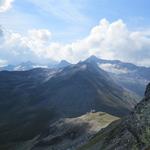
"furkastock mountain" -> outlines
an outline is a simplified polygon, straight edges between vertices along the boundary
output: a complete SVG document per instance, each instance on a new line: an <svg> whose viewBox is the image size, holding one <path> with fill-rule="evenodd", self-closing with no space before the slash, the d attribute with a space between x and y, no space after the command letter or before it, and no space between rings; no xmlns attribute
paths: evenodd
<svg viewBox="0 0 150 150"><path fill-rule="evenodd" d="M0 121L0 132L1 130L0 139L0 145L9 145L10 143L14 143L28 140L32 139L38 135L46 129L52 123L56 121L61 118L73 117L77 117L91 111L101 111L113 115L121 117L128 114L137 103L135 95L117 84L110 76L107 72L99 68L97 64L85 61L79 63L75 65L70 65L66 67L58 69L47 69L39 68L27 71L0 71Z"/></svg>
<svg viewBox="0 0 150 150"><path fill-rule="evenodd" d="M144 96L144 92L145 86L149 83L150 79L150 69L149 67L137 66L131 63L127 63L117 60L106 60L98 58L95 56L91 56L86 60L87 62L96 63L99 67L107 72L117 83L125 88L134 92L142 98Z"/></svg>

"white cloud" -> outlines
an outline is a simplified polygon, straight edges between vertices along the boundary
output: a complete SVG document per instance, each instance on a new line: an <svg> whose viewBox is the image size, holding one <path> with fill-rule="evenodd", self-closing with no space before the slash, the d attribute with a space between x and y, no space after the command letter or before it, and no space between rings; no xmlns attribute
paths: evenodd
<svg viewBox="0 0 150 150"><path fill-rule="evenodd" d="M7 61L7 60L0 59L0 67L2 67L6 66L8 62Z"/></svg>
<svg viewBox="0 0 150 150"><path fill-rule="evenodd" d="M44 55L44 50L51 36L51 32L45 29L37 29L39 30L33 29L35 30L29 30L25 36L22 35L18 33L14 33L10 31L5 32L3 39L4 39L0 44L0 59L2 58L9 59L7 60L11 63L17 63L29 60L34 61L43 61L44 63L42 52Z"/></svg>
<svg viewBox="0 0 150 150"><path fill-rule="evenodd" d="M49 40L49 39L51 36L51 32L49 32L49 31L45 29L39 29L41 30L37 29L39 30L36 29L32 29L34 30L29 30L28 32L29 36L28 34L29 38L33 39L31 40L36 40L45 41Z"/></svg>
<svg viewBox="0 0 150 150"><path fill-rule="evenodd" d="M12 2L15 0L0 0L0 13L3 12L7 11L8 10L12 7Z"/></svg>
<svg viewBox="0 0 150 150"><path fill-rule="evenodd" d="M122 20L118 20L111 23L107 19L102 19L98 25L92 28L88 36L82 39L69 43L63 44L59 42L52 42L51 32L47 30L43 29L37 30L32 30L28 31L26 35L22 35L18 33L13 33L5 34L5 38L4 42L0 45L0 53L1 59L7 59L11 62L16 61L23 61L27 60L36 61L47 61L50 59L58 60L65 59L74 62L85 59L91 55L95 55L102 58L109 59L118 59L129 62L132 62L139 65L145 65L150 66L150 30L146 29L141 31L130 31L126 25Z"/></svg>

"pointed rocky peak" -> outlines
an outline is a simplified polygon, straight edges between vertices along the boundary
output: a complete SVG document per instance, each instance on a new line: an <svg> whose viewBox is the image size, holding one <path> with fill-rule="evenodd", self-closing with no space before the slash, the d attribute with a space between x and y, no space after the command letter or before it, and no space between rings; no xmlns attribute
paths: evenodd
<svg viewBox="0 0 150 150"><path fill-rule="evenodd" d="M65 60L61 60L59 64L71 64L69 62Z"/></svg>
<svg viewBox="0 0 150 150"><path fill-rule="evenodd" d="M89 58L89 59L94 60L100 59L96 56L94 54L93 56L92 54Z"/></svg>
<svg viewBox="0 0 150 150"><path fill-rule="evenodd" d="M70 63L69 62L65 60L61 60L57 65L56 67L59 68L63 68L68 66L72 64Z"/></svg>
<svg viewBox="0 0 150 150"><path fill-rule="evenodd" d="M100 61L100 59L94 55L91 56L84 61L88 62L96 62Z"/></svg>
<svg viewBox="0 0 150 150"><path fill-rule="evenodd" d="M99 69L98 63L95 61L86 60L82 62L80 62L76 65L74 66L76 67L80 68L78 67L82 68L86 68L85 69L92 72L93 73L101 71L104 72L100 67ZM105 73L106 73L106 72L105 71Z"/></svg>

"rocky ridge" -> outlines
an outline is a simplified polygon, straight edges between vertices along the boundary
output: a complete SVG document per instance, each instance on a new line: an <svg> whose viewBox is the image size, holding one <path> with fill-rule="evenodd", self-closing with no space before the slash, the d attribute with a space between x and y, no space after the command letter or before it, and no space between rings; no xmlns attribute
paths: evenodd
<svg viewBox="0 0 150 150"><path fill-rule="evenodd" d="M126 150L149 150L150 148L150 82L147 86L145 93L145 96L141 102L136 105L134 111L131 112L130 115L109 125L109 126L102 130L87 144L80 148L80 150Z"/></svg>

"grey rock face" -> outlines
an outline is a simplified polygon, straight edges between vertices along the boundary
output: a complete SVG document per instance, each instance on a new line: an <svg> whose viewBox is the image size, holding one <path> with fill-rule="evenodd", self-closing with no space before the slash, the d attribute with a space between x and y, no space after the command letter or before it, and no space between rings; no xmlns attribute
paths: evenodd
<svg viewBox="0 0 150 150"><path fill-rule="evenodd" d="M149 150L150 148L150 84L148 84L146 88L145 95L145 96L141 102L137 104L137 105L134 110L130 115L124 118L119 121L113 123L106 128L102 131L86 145L80 149L85 150L111 150Z"/></svg>
<svg viewBox="0 0 150 150"><path fill-rule="evenodd" d="M146 88L145 95L146 98L150 98L150 83L149 83Z"/></svg>

